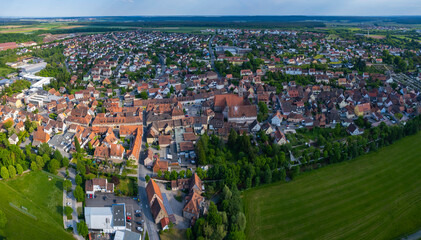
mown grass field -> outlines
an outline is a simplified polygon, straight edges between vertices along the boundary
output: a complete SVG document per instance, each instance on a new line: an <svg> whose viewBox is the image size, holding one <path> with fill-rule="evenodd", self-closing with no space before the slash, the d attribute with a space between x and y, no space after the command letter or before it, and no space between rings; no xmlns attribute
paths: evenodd
<svg viewBox="0 0 421 240"><path fill-rule="evenodd" d="M416 135L407 137L392 145L354 160L328 166L312 172L305 173L288 183L276 183L247 191L243 193L247 224L246 234L248 239L366 239L394 239L421 229L421 132Z"/></svg>
<svg viewBox="0 0 421 240"><path fill-rule="evenodd" d="M71 235L64 230L62 214L62 201L63 197L62 186L62 181L56 178L49 179L48 175L42 172L31 172L11 180L4 181L0 181L0 209L6 214L8 221L6 228L0 231L0 238L25 240L25 239L36 240L40 239L45 240L61 239L62 240L73 239ZM10 203L17 207L20 211L11 206ZM22 209L22 206L28 210L26 215L26 210Z"/></svg>

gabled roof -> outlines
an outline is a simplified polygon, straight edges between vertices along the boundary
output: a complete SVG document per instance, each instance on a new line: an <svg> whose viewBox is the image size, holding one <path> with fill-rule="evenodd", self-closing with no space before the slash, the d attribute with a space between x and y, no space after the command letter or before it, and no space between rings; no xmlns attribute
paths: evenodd
<svg viewBox="0 0 421 240"><path fill-rule="evenodd" d="M159 202L162 202L163 200L162 194L159 188L159 187L156 182L152 179L151 179L147 185L146 190L147 195L149 204L153 199L155 195L159 200Z"/></svg>

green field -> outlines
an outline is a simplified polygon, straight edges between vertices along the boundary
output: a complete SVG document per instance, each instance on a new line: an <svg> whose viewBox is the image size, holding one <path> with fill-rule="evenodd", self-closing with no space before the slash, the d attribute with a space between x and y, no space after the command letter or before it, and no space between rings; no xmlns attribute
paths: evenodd
<svg viewBox="0 0 421 240"><path fill-rule="evenodd" d="M8 221L5 229L0 231L0 239L6 238L12 240L16 239L23 240L28 239L32 240L39 239L47 240L58 239L64 240L69 239L73 239L71 235L66 232L63 227L62 208L62 201L63 197L62 186L62 181L55 178L49 180L48 175L42 172L31 172L24 175L8 181L0 181L0 209L7 215Z"/></svg>
<svg viewBox="0 0 421 240"><path fill-rule="evenodd" d="M404 138L392 145L354 160L328 166L312 172L305 173L289 183L276 183L249 190L243 193L247 224L247 239L394 239L421 229L421 132L416 135Z"/></svg>
<svg viewBox="0 0 421 240"><path fill-rule="evenodd" d="M7 68L5 67L0 67L0 77L6 77L7 75L11 73L16 72L16 70L8 67Z"/></svg>

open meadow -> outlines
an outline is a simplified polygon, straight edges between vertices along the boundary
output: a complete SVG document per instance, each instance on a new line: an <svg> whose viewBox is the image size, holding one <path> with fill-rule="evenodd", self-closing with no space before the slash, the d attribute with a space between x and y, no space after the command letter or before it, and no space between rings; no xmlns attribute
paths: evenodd
<svg viewBox="0 0 421 240"><path fill-rule="evenodd" d="M25 240L26 239L35 240L39 239L45 240L62 239L60 240L73 239L71 235L64 230L62 213L63 193L63 181L54 177L52 178L44 172L39 171L37 172L31 172L27 173L22 176L18 176L13 179L5 181L0 181L0 209L6 214L8 221L5 229L0 231L0 238Z"/></svg>
<svg viewBox="0 0 421 240"><path fill-rule="evenodd" d="M356 159L324 167L315 171L304 173L291 182L287 183L276 183L249 190L243 193L247 224L247 239L394 239L421 229L421 147L421 132L416 135L407 137L392 145Z"/></svg>

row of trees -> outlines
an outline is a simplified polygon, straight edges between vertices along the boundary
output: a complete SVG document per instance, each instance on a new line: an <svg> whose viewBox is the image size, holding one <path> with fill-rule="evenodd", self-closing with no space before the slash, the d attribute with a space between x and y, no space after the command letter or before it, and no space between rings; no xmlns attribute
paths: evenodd
<svg viewBox="0 0 421 240"><path fill-rule="evenodd" d="M209 214L205 217L199 219L193 229L188 231L189 239L243 239L241 209L237 211L232 211L231 207L235 209L241 205L241 199L236 199L237 189L245 189L278 181L284 181L288 175L292 180L302 171L298 165L291 168L287 156L291 146L281 146L271 143L273 139L264 134L257 134L256 141L252 141L248 135L238 135L236 131L232 129L226 144L216 135L204 135L198 140L196 151L200 165L213 165L206 173L205 177L216 181L209 182L206 186L208 192L217 192L222 190L222 201L215 206L211 206ZM344 132L342 126L329 131L320 129L312 133L316 135L316 147L306 147L300 155L303 165L321 162L325 164L329 164L352 159L384 146L391 144L405 136L417 133L421 128L421 116L417 116L404 125L388 126L383 123L376 127L367 126L366 132L361 136L343 136ZM228 193L227 188L232 193Z"/></svg>

